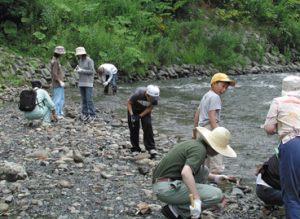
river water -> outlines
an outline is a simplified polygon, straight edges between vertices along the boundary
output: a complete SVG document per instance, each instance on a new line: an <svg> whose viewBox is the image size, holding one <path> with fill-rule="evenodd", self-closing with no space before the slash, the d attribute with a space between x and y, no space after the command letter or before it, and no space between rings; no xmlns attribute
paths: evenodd
<svg viewBox="0 0 300 219"><path fill-rule="evenodd" d="M268 136L260 126L263 124L271 102L273 98L281 95L281 82L283 78L291 73L276 74L241 75L233 77L237 82L236 88L230 87L225 94L222 95L222 110L221 119L222 125L231 131L232 137L231 145L238 154L237 159L225 158L226 174L235 175L242 178L246 182L250 184L255 183L255 165L264 161L274 152L274 148L278 144L278 140L277 136ZM154 84L159 86L161 90L161 98L158 105L153 112L153 127L159 132L177 137L179 141L191 139L194 113L199 104L201 98L210 88L209 77L203 77L195 78L188 78L160 81L154 81L140 82L128 84L120 84L117 96L104 96L102 89L98 84L95 88L95 104L99 111L104 110L113 112L126 119L126 101L131 92L138 86L145 86L149 84Z"/></svg>

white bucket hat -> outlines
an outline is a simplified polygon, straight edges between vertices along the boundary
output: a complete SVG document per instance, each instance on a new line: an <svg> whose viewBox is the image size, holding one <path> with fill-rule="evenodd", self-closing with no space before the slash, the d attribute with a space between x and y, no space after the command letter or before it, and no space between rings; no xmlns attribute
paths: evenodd
<svg viewBox="0 0 300 219"><path fill-rule="evenodd" d="M298 76L291 75L284 78L282 82L282 96L294 96L300 98L300 77Z"/></svg>
<svg viewBox="0 0 300 219"><path fill-rule="evenodd" d="M65 50L63 46L56 46L54 50L54 53L61 54L61 55L65 54Z"/></svg>
<svg viewBox="0 0 300 219"><path fill-rule="evenodd" d="M200 135L200 138L204 139L204 141L210 145L215 151L224 156L229 157L237 157L236 152L230 147L229 142L231 138L231 134L230 133L226 128L222 127L218 127L212 130L212 131L206 128L202 127L198 127L196 128Z"/></svg>
<svg viewBox="0 0 300 219"><path fill-rule="evenodd" d="M86 51L84 47L77 47L76 50L75 54L76 56L81 55L86 55L87 54Z"/></svg>

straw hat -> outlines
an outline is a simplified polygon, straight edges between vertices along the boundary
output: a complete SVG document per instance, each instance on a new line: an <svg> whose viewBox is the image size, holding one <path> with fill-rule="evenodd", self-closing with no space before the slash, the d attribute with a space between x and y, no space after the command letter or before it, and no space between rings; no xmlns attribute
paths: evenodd
<svg viewBox="0 0 300 219"><path fill-rule="evenodd" d="M54 54L55 53L62 55L65 54L65 50L63 46L56 46L54 50Z"/></svg>
<svg viewBox="0 0 300 219"><path fill-rule="evenodd" d="M84 47L77 47L76 50L75 54L76 56L81 55L86 55L87 54L86 51Z"/></svg>
<svg viewBox="0 0 300 219"><path fill-rule="evenodd" d="M300 78L299 76L295 76L291 75L284 78L282 82L282 96L294 96L300 98Z"/></svg>
<svg viewBox="0 0 300 219"><path fill-rule="evenodd" d="M231 138L231 134L230 133L226 128L222 127L218 127L212 130L212 131L206 128L202 127L198 127L196 128L200 135L200 138L204 139L206 143L207 143L218 153L227 157L237 157L237 156L234 150L230 147L229 142Z"/></svg>
<svg viewBox="0 0 300 219"><path fill-rule="evenodd" d="M214 74L211 80L210 84L212 84L219 81L222 82L227 82L231 85L229 86L235 86L236 82L235 81L230 79L227 74L223 73L218 73Z"/></svg>

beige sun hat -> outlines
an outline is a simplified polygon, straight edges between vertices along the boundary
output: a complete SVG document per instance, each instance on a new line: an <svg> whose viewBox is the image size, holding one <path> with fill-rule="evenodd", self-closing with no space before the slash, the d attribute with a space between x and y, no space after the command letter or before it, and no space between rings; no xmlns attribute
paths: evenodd
<svg viewBox="0 0 300 219"><path fill-rule="evenodd" d="M75 54L76 56L79 55L86 55L87 54L85 48L83 47L77 47L76 50Z"/></svg>
<svg viewBox="0 0 300 219"><path fill-rule="evenodd" d="M62 55L66 53L65 48L62 46L57 46L56 48L55 46L54 53L56 53Z"/></svg>
<svg viewBox="0 0 300 219"><path fill-rule="evenodd" d="M65 54L65 48L62 46L56 46L54 50L55 51L53 52L61 55Z"/></svg>
<svg viewBox="0 0 300 219"><path fill-rule="evenodd" d="M204 139L204 141L210 145L215 151L224 156L229 157L237 157L236 152L230 147L229 142L231 138L231 134L230 133L226 128L222 127L218 127L212 130L212 131L206 128L202 127L198 127L196 128L200 135L200 138Z"/></svg>
<svg viewBox="0 0 300 219"><path fill-rule="evenodd" d="M286 77L285 77L282 82L282 96L294 96L300 98L300 78L299 76L291 75Z"/></svg>

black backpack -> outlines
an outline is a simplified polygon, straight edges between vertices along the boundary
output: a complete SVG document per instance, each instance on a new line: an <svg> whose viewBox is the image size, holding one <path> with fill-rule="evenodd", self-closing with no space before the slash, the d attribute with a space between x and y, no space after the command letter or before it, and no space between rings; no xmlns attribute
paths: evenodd
<svg viewBox="0 0 300 219"><path fill-rule="evenodd" d="M32 90L24 90L20 93L19 108L22 111L29 112L34 110L36 105L37 105L36 101L37 93L36 91L31 89Z"/></svg>

